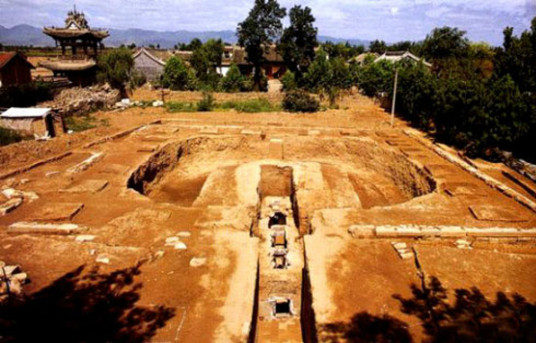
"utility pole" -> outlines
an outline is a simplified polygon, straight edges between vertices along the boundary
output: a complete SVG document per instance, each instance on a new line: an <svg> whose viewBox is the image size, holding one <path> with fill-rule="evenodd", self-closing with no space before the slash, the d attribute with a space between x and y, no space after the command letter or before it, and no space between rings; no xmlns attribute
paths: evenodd
<svg viewBox="0 0 536 343"><path fill-rule="evenodd" d="M394 88L393 92L393 96L391 114L391 127L395 126L394 125L394 118L396 99L397 90L398 76L398 66L395 70Z"/></svg>

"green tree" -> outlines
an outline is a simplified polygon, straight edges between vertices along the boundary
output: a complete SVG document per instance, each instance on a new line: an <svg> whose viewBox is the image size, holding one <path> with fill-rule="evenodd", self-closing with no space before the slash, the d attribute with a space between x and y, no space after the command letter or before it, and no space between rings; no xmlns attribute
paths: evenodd
<svg viewBox="0 0 536 343"><path fill-rule="evenodd" d="M281 78L280 80L282 84L283 88L284 91L288 91L295 90L298 88L295 75L292 71L289 70L285 72L285 73Z"/></svg>
<svg viewBox="0 0 536 343"><path fill-rule="evenodd" d="M435 28L425 39L423 43L423 54L425 58L434 61L449 58L461 58L467 56L469 45L469 41L465 36L466 32L455 28L445 26L441 28Z"/></svg>
<svg viewBox="0 0 536 343"><path fill-rule="evenodd" d="M352 85L352 75L345 61L342 57L328 58L327 53L320 49L316 57L305 76L305 83L309 89L309 90L328 96L331 105L334 105L337 98L341 90L350 88Z"/></svg>
<svg viewBox="0 0 536 343"><path fill-rule="evenodd" d="M110 86L121 91L121 96L126 97L126 87L130 80L132 68L133 68L134 64L131 51L126 48L119 48L100 55L98 59L98 70L97 77L100 82L108 82Z"/></svg>
<svg viewBox="0 0 536 343"><path fill-rule="evenodd" d="M260 90L260 85L262 76L261 71L261 66L264 59L264 49L268 49L275 39L280 36L282 29L282 19L286 14L286 10L280 6L276 0L255 0L254 6L250 11L248 17L238 25L237 31L238 41L240 46L244 47L247 54L247 60L254 65L254 86L255 90Z"/></svg>
<svg viewBox="0 0 536 343"><path fill-rule="evenodd" d="M369 51L373 53L383 54L387 49L387 47L386 43L382 40L375 40L371 42L369 46Z"/></svg>
<svg viewBox="0 0 536 343"><path fill-rule="evenodd" d="M309 7L293 6L289 12L290 20L290 26L284 30L280 44L280 50L285 63L298 79L301 79L302 75L313 61L315 54L314 50L317 45L317 30L314 26L315 19Z"/></svg>
<svg viewBox="0 0 536 343"><path fill-rule="evenodd" d="M221 81L222 85L222 89L227 92L239 92L244 87L245 77L241 73L237 65L233 63L224 78Z"/></svg>
<svg viewBox="0 0 536 343"><path fill-rule="evenodd" d="M194 71L186 65L182 59L173 55L166 63L164 68L163 79L163 87L172 89L173 90L192 90L196 89L196 79Z"/></svg>

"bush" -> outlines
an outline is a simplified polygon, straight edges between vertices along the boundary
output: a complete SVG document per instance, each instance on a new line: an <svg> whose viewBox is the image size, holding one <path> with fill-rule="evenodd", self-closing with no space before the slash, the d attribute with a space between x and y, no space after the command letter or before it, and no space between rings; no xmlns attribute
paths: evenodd
<svg viewBox="0 0 536 343"><path fill-rule="evenodd" d="M11 86L0 88L0 107L28 107L35 106L37 103L54 99L53 98L53 93L51 88L48 84L37 82L39 83L34 83L15 86Z"/></svg>
<svg viewBox="0 0 536 343"><path fill-rule="evenodd" d="M241 73L237 65L236 64L232 64L225 77L221 81L221 86L224 92L238 92L244 88L245 77Z"/></svg>
<svg viewBox="0 0 536 343"><path fill-rule="evenodd" d="M306 93L302 91L296 91L287 93L286 93L282 103L282 107L286 110L290 112L315 112L319 110L320 105L318 101L313 97Z"/></svg>
<svg viewBox="0 0 536 343"><path fill-rule="evenodd" d="M197 104L197 111L204 112L211 111L214 106L214 102L212 94L208 93L203 93L203 97Z"/></svg>
<svg viewBox="0 0 536 343"><path fill-rule="evenodd" d="M2 146L18 142L22 140L23 139L21 135L17 132L16 131L0 127L0 146Z"/></svg>
<svg viewBox="0 0 536 343"><path fill-rule="evenodd" d="M132 69L134 65L134 62L131 51L127 48L123 47L124 48L115 49L99 56L98 61L98 70L97 77L100 83L109 83L111 87L120 90L122 96L126 96L126 86L130 81Z"/></svg>
<svg viewBox="0 0 536 343"><path fill-rule="evenodd" d="M98 126L109 126L109 122L108 119L99 119L93 116L87 114L80 116L70 116L65 118L65 123L67 130L71 130L74 132L80 132L95 128Z"/></svg>
<svg viewBox="0 0 536 343"><path fill-rule="evenodd" d="M185 64L183 60L179 57L173 56L167 62L164 69L162 84L163 87L172 89L173 90L195 90L197 87L197 81L195 76L195 72Z"/></svg>
<svg viewBox="0 0 536 343"><path fill-rule="evenodd" d="M283 86L283 90L287 92L290 91L296 90L298 87L295 76L295 74L289 70L282 76L280 80Z"/></svg>

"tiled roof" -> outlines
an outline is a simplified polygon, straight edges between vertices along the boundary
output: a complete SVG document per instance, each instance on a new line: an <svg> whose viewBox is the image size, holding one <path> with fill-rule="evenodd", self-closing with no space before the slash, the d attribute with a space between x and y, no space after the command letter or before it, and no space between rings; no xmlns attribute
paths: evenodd
<svg viewBox="0 0 536 343"><path fill-rule="evenodd" d="M17 55L30 65L30 68L34 68L34 67L31 63L27 61L26 57L22 54L18 52L3 52L5 53L0 52L0 69L1 69L11 61Z"/></svg>

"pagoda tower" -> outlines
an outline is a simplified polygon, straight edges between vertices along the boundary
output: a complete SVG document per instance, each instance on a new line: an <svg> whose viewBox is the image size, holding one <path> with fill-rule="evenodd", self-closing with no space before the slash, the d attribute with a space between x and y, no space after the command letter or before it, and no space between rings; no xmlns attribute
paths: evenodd
<svg viewBox="0 0 536 343"><path fill-rule="evenodd" d="M61 55L54 59L42 61L40 65L53 71L55 76L63 76L68 78L72 82L77 85L84 86L95 82L96 76L96 72L97 56L104 48L102 41L110 35L107 30L90 28L83 12L77 12L76 7L71 11L69 11L65 22L65 26L60 28L54 27L44 27L43 33L53 38L57 47L61 47Z"/></svg>

